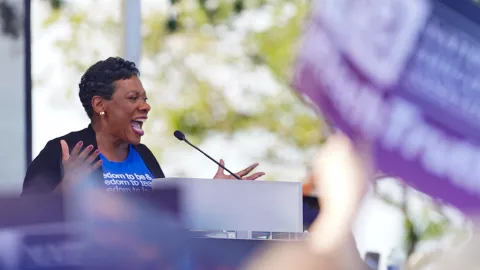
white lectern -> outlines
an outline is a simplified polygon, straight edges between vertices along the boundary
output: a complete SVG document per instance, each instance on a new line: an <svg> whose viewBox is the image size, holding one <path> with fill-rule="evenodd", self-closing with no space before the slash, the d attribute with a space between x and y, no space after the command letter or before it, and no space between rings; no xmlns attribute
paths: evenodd
<svg viewBox="0 0 480 270"><path fill-rule="evenodd" d="M301 183L269 181L203 179L179 178L154 179L152 189L173 185L180 189L181 195L182 218L187 230L217 230L271 232L288 232L299 233L303 232L302 192Z"/></svg>

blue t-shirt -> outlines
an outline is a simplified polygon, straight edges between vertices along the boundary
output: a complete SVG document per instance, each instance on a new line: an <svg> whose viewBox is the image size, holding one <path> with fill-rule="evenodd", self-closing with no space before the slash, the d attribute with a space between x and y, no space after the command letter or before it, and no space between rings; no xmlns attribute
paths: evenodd
<svg viewBox="0 0 480 270"><path fill-rule="evenodd" d="M103 162L102 167L103 171L103 175L106 191L111 192L121 192L144 191L152 191L152 184L153 176L143 161L139 154L131 144L129 147L129 152L127 158L121 162L114 162L110 161L100 154L100 157Z"/></svg>

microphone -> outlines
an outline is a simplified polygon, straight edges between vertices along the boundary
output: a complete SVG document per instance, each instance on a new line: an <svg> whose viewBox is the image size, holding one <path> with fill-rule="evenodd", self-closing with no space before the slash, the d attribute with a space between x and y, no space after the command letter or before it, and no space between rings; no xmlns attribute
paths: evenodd
<svg viewBox="0 0 480 270"><path fill-rule="evenodd" d="M242 180L239 176L229 170L200 149L191 143L187 140L185 134L178 130L177 129L174 133L174 135L178 140L183 141L190 145L190 146L194 148L200 152L223 169L225 170L233 176L238 180Z"/></svg>

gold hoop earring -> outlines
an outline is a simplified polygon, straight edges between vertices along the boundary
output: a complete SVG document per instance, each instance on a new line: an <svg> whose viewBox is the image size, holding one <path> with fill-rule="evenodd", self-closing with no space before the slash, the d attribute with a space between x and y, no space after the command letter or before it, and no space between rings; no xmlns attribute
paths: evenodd
<svg viewBox="0 0 480 270"><path fill-rule="evenodd" d="M102 111L99 113L100 117L104 117L105 113L106 112Z"/></svg>

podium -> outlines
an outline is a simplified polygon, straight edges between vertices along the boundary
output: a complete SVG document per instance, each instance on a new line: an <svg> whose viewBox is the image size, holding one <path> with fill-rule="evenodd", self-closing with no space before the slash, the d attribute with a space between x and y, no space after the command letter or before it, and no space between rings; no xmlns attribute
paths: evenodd
<svg viewBox="0 0 480 270"><path fill-rule="evenodd" d="M176 269L215 269L219 266L234 270L259 250L283 240L303 241L302 218L302 199L300 183L280 182L173 178L153 180L153 193L114 193L115 200L104 200L104 193L88 192L77 198L81 202L90 202L83 208L58 195L30 196L0 200L5 207L0 209L0 258L0 269L5 269L4 264L18 265L20 269L77 269L76 265L89 266L98 264L103 267L85 269L128 269L121 266L129 266L132 261L139 265L148 264L141 255L131 250L143 249L147 246L159 251L162 256L153 256L154 260L169 265L173 263ZM111 234L125 243L120 245L115 241L104 241L103 234L112 239ZM214 233L227 235L234 231L235 237L211 237ZM70 214L79 218L69 219ZM197 231L207 231L205 235ZM92 203L99 206L91 208Z"/></svg>
<svg viewBox="0 0 480 270"><path fill-rule="evenodd" d="M301 184L292 182L236 180L204 179L187 178L164 178L153 180L152 186L153 190L174 186L179 189L180 195L181 220L186 229L193 231L235 231L239 239L238 235L244 233L251 235L252 232L286 233L303 233L303 213Z"/></svg>

